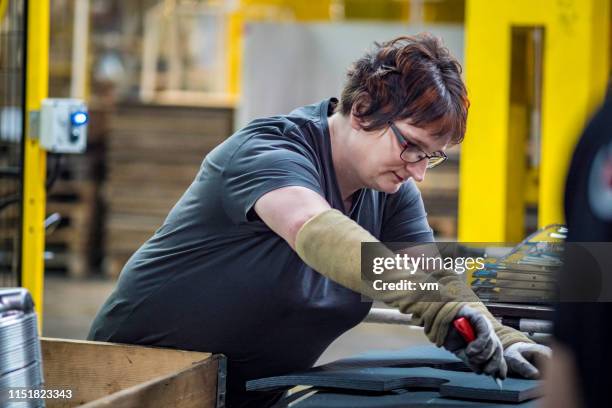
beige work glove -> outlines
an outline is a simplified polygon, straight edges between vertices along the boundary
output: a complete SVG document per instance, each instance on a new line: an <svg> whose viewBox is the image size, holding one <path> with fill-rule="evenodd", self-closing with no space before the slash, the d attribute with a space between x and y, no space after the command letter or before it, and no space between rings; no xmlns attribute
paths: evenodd
<svg viewBox="0 0 612 408"><path fill-rule="evenodd" d="M440 290L435 293L427 293L423 291L392 290L378 291L373 289L372 282L373 276L361 277L361 242L380 242L363 228L337 210L328 210L313 217L304 224L297 234L295 247L300 258L315 270L332 280L369 298L381 301L407 314L412 314L413 323L424 327L424 332L431 341L439 346L443 345L448 331L460 308L467 303L473 309L487 318L504 348L518 342L532 343L528 338L518 331L500 324L489 312L474 293L463 281L462 277L449 270L437 270L430 272L418 271L413 275L404 270L393 270L385 272L385 282L400 282L406 278L414 282L438 282ZM396 255L381 245L376 245L380 253L376 256L391 257Z"/></svg>

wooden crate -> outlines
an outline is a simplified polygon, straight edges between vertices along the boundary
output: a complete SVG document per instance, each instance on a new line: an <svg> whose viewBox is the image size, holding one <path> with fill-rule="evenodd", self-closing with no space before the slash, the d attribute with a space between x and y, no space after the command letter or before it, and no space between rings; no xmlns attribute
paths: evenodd
<svg viewBox="0 0 612 408"><path fill-rule="evenodd" d="M45 338L41 338L42 347L45 389L72 390L72 400L46 399L46 407L51 408L85 407L90 408L112 407L117 408L163 407L186 408L219 408L224 406L225 392L225 357L206 353L98 342Z"/></svg>

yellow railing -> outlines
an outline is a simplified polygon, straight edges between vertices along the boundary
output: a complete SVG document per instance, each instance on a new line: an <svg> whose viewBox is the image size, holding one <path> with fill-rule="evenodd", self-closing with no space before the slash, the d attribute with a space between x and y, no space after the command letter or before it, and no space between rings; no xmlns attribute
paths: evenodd
<svg viewBox="0 0 612 408"><path fill-rule="evenodd" d="M47 97L48 89L49 20L49 0L29 0L27 10L27 27L26 38L27 44L25 97L26 101L26 139L24 156L23 209L22 270L22 286L28 289L33 297L39 318L39 329L42 323L44 276L44 224L46 194L45 190L46 168L46 153L39 146L37 126L32 126L30 119L40 110L42 100Z"/></svg>

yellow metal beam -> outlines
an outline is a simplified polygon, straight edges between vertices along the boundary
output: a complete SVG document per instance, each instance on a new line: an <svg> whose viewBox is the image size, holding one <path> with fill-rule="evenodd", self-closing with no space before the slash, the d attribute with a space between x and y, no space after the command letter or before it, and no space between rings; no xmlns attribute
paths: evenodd
<svg viewBox="0 0 612 408"><path fill-rule="evenodd" d="M8 7L8 1L10 0L0 0L0 25L6 14Z"/></svg>
<svg viewBox="0 0 612 408"><path fill-rule="evenodd" d="M469 242L499 242L516 240L514 223L524 223L524 219L516 219L516 195L525 198L525 190L517 191L512 179L526 158L509 154L517 142L512 136L510 94L511 86L511 27L531 26L544 28L544 45L541 125L541 150L538 197L538 226L563 222L562 209L562 192L571 154L581 129L593 110L603 99L608 77L609 61L609 0L517 0L510 2L491 2L487 0L468 0L466 6L466 79L471 102L467 135L462 147L459 207L459 240Z"/></svg>
<svg viewBox="0 0 612 408"><path fill-rule="evenodd" d="M49 14L49 0L29 0L27 10L27 28L26 87L25 91L26 105L26 139L24 157L23 208L22 273L22 286L28 289L33 297L38 315L39 329L42 324L44 269L44 228L45 204L46 152L40 148L36 127L31 126L30 119L32 112L40 111L42 100L47 97L48 91Z"/></svg>
<svg viewBox="0 0 612 408"><path fill-rule="evenodd" d="M230 94L237 95L241 92L240 82L242 58L241 59L243 36L245 25L250 21L264 21L268 20L277 21L295 21L299 22L314 21L328 21L331 17L331 7L333 0L321 0L317 1L307 0L240 0L238 8L228 15L227 42L227 89Z"/></svg>
<svg viewBox="0 0 612 408"><path fill-rule="evenodd" d="M609 74L609 54L610 0L570 1L549 1L557 7L555 19L548 26L550 40L547 45L544 66L544 97L542 117L542 134L538 223L540 227L548 224L564 222L562 200L565 181L571 156L582 129L598 105L603 101ZM550 8L544 12L550 14Z"/></svg>
<svg viewBox="0 0 612 408"><path fill-rule="evenodd" d="M228 69L227 80L227 92L233 95L238 95L240 88L240 69L242 62L241 58L243 23L243 14L239 9L230 13L228 17L227 34L227 65Z"/></svg>

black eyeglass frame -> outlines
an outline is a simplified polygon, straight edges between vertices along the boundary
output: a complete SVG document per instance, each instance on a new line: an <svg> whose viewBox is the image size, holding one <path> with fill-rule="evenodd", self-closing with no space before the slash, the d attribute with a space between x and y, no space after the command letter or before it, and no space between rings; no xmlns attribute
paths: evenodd
<svg viewBox="0 0 612 408"><path fill-rule="evenodd" d="M430 155L425 152L416 145L406 138L395 125L393 122L389 121L388 124L392 130L394 134L398 140L401 146L405 143L409 144L405 147L404 147L400 155L400 157L404 162L412 164L417 163L425 159L428 159L427 170L438 166L447 160L447 155L442 151L434 152L434 154ZM404 154L410 146L413 146L420 150L423 157L415 161L409 161L404 158Z"/></svg>

